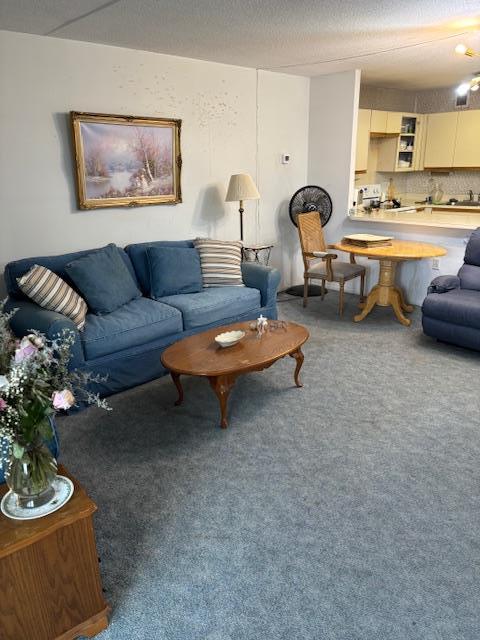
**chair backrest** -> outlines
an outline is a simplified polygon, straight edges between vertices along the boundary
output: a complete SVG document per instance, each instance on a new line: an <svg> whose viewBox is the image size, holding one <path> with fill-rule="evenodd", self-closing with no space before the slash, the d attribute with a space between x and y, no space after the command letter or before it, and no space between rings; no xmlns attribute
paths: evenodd
<svg viewBox="0 0 480 640"><path fill-rule="evenodd" d="M312 251L326 251L326 247L319 212L310 212L298 214L297 219L298 229L304 264L308 269L308 263L312 256Z"/></svg>
<svg viewBox="0 0 480 640"><path fill-rule="evenodd" d="M480 228L477 228L471 235L465 251L464 264L458 272L459 279L460 277L461 288L466 289L480 290Z"/></svg>

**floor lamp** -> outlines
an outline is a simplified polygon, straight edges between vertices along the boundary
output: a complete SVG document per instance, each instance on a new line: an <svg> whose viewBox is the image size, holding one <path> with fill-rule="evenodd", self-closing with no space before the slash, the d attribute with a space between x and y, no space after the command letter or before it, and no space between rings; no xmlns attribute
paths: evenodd
<svg viewBox="0 0 480 640"><path fill-rule="evenodd" d="M229 183L225 201L230 202L239 201L240 225L240 238L243 243L243 215L244 211L243 204L243 200L255 200L261 197L253 180L249 174L235 174L231 176Z"/></svg>

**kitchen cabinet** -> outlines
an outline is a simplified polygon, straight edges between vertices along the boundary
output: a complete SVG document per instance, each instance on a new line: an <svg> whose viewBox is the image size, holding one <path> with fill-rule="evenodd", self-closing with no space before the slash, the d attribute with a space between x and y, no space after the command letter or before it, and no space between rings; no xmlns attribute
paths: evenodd
<svg viewBox="0 0 480 640"><path fill-rule="evenodd" d="M370 137L370 132L371 110L365 109L359 109L358 114L356 149L355 168L356 173L367 172L368 156Z"/></svg>
<svg viewBox="0 0 480 640"><path fill-rule="evenodd" d="M453 167L458 168L465 168L480 167L480 110L470 110L457 113L458 117L453 157Z"/></svg>
<svg viewBox="0 0 480 640"><path fill-rule="evenodd" d="M403 114L399 112L382 111L378 110L371 110L371 121L370 128L371 134L375 136L390 135L397 135L401 133L401 123Z"/></svg>
<svg viewBox="0 0 480 640"><path fill-rule="evenodd" d="M372 134L385 134L387 127L387 111L371 110L371 121L370 130Z"/></svg>
<svg viewBox="0 0 480 640"><path fill-rule="evenodd" d="M401 134L401 129L403 114L398 112L387 112L387 117L386 134Z"/></svg>
<svg viewBox="0 0 480 640"><path fill-rule="evenodd" d="M424 168L450 168L454 166L454 158L459 112L446 112L444 113L436 113L427 115L427 128L425 145ZM473 137L470 144L474 144Z"/></svg>
<svg viewBox="0 0 480 640"><path fill-rule="evenodd" d="M377 170L385 172L401 172L419 170L423 162L422 154L423 148L422 127L422 117L416 114L405 114L392 112L395 117L395 121L391 125L391 129L400 132L395 135L391 135L378 139L378 149Z"/></svg>

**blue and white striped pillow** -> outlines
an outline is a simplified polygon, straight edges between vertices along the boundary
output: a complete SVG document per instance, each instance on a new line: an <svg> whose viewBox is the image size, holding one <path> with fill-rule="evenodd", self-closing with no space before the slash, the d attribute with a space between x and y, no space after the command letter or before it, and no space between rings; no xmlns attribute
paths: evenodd
<svg viewBox="0 0 480 640"><path fill-rule="evenodd" d="M203 284L204 288L228 286L245 286L243 282L241 269L242 253L242 243L238 241L226 241L207 239L196 239L193 244L199 253L201 265Z"/></svg>

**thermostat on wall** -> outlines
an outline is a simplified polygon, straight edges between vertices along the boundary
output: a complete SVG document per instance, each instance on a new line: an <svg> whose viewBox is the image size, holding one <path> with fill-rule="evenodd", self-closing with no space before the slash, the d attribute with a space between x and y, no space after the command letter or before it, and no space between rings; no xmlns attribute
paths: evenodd
<svg viewBox="0 0 480 640"><path fill-rule="evenodd" d="M289 153L283 153L282 156L282 163L285 164L289 164L290 162L291 157Z"/></svg>

